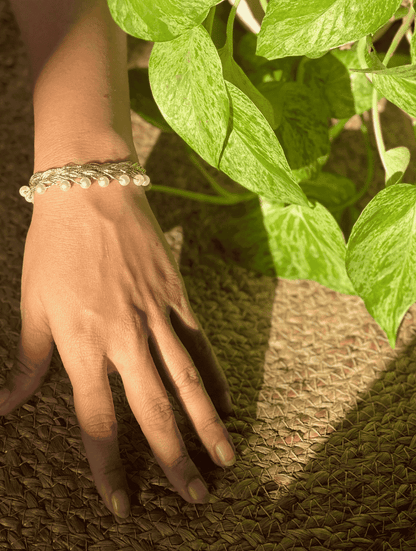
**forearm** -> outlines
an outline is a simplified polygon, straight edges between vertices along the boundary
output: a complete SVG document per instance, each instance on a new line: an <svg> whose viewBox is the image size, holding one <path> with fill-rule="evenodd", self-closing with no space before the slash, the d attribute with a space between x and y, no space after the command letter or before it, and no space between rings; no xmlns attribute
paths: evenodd
<svg viewBox="0 0 416 551"><path fill-rule="evenodd" d="M132 134L127 66L127 36L112 19L106 0L10 0L29 58L32 87L35 129L34 146L35 172L45 170L58 163L116 160L129 157L136 158Z"/></svg>

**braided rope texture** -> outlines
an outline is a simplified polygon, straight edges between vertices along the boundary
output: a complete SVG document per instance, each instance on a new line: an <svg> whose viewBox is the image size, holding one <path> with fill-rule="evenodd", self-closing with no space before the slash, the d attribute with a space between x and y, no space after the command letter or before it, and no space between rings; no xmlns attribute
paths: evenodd
<svg viewBox="0 0 416 551"><path fill-rule="evenodd" d="M93 551L176 551L307 550L408 551L416 549L416 397L415 306L411 307L401 324L396 350L392 351L384 334L368 313L361 299L336 293L312 281L291 281L263 276L208 251L210 229L216 225L218 212L225 220L237 207L206 205L161 193L150 193L148 199L182 273L191 304L212 345L229 381L235 412L223 420L237 448L237 464L226 471L214 465L173 397L169 397L189 454L201 472L214 498L208 505L189 505L174 492L156 461L128 405L120 377L115 373L109 376L117 416L120 451L131 492L132 515L126 520L116 520L103 504L95 488L83 446L73 403L72 386L56 350L53 355L50 371L40 390L13 414L0 418L0 546L5 549ZM7 2L0 0L0 74L6 84L0 88L0 331L0 387L11 367L21 328L20 289L24 245L33 209L21 201L17 190L29 180L33 166L33 109L27 70L27 54ZM136 151L157 183L204 193L213 192L182 151L179 137L159 132L132 112ZM358 132L345 133L333 167L363 185L365 177L365 149ZM363 203L385 186L382 166L376 160L377 185ZM402 141L408 127L404 124L395 124L401 139L387 147L402 145L412 148L411 140ZM399 120L400 111L390 111L391 120ZM223 185L233 185L224 176Z"/></svg>

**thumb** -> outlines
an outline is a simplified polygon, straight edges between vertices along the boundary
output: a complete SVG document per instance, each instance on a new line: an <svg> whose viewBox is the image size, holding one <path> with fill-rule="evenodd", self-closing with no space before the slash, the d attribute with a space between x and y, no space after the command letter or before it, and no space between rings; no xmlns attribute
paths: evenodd
<svg viewBox="0 0 416 551"><path fill-rule="evenodd" d="M42 385L49 369L54 347L54 341L49 326L45 325L42 331L38 329L25 318L22 324L22 329L19 338L14 365L7 374L5 383L0 391L0 415L7 415L28 401L31 396L37 392ZM7 396L8 390L10 394Z"/></svg>

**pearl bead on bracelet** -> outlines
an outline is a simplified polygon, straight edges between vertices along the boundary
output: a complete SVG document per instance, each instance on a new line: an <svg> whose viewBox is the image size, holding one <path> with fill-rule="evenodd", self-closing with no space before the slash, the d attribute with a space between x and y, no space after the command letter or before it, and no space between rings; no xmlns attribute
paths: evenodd
<svg viewBox="0 0 416 551"><path fill-rule="evenodd" d="M128 161L126 162L111 164L109 163L103 164L101 168L97 163L93 163L84 165L77 165L74 167L68 165L60 169L51 169L42 173L37 173L31 179L35 178L39 179L43 174L55 174L54 180L47 186L41 182L31 187L27 186L23 186L19 189L19 193L29 202L33 202L33 193L44 194L50 185L58 185L64 191L71 189L71 184L69 180L59 180L56 174L67 173L69 169L72 176L79 176L78 172L83 171L89 174L94 174L94 177L89 177L83 176L79 182L75 182L85 189L90 187L93 180L97 180L100 187L107 187L111 180L106 176L97 176L104 169L111 174L111 171L116 170L122 165L122 169L130 172L133 182L137 186L145 186L151 189L150 178L145 174L136 174L138 163L132 163ZM127 174L123 174L111 179L117 179L121 186L127 186L130 182L130 176Z"/></svg>

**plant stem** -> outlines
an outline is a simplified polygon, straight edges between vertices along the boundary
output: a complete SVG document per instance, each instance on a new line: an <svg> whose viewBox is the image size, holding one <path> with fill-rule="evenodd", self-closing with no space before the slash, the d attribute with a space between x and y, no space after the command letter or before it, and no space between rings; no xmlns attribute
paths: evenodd
<svg viewBox="0 0 416 551"><path fill-rule="evenodd" d="M219 204L236 204L240 202L248 201L258 196L255 192L237 193L233 193L226 190L209 174L199 161L191 148L185 142L185 147L191 161L198 169L212 186L214 190L223 197L214 196L173 188L167 186L153 185L151 189L154 190L181 196L198 201Z"/></svg>
<svg viewBox="0 0 416 551"><path fill-rule="evenodd" d="M212 35L212 30L214 18L215 17L216 5L214 5L210 10L208 15L206 19L204 20L203 25L206 29L211 37Z"/></svg>
<svg viewBox="0 0 416 551"><path fill-rule="evenodd" d="M201 202L211 203L215 204L226 205L236 204L245 201L251 200L258 195L254 193L246 194L235 194L230 197L221 197L194 192L186 190L182 190L168 186L158 185L152 184L151 191L153 190L183 197Z"/></svg>
<svg viewBox="0 0 416 551"><path fill-rule="evenodd" d="M382 37L390 28L396 20L394 17L393 17L385 25L374 34L372 39L373 43L374 43Z"/></svg>
<svg viewBox="0 0 416 551"><path fill-rule="evenodd" d="M259 0L262 7L265 13L266 13L268 2L267 0Z"/></svg>
<svg viewBox="0 0 416 551"><path fill-rule="evenodd" d="M344 128L346 124L350 119L349 118L345 118L340 120L329 129L329 137L331 143L340 133L341 133Z"/></svg>
<svg viewBox="0 0 416 551"><path fill-rule="evenodd" d="M192 149L185 142L185 147L188 153L188 155L191 161L198 169L203 175L206 179L211 185L214 190L221 195L228 197L233 197L235 194L226 190L220 185L217 182L206 170L199 161Z"/></svg>
<svg viewBox="0 0 416 551"><path fill-rule="evenodd" d="M373 86L372 108L372 112L374 131L378 150L385 172L387 172L387 169L385 157L386 151L381 128L379 112L378 111L378 96L377 89ZM412 22L415 15L414 8L410 6L408 14L404 18L402 24L398 30L384 58L383 63L386 67L392 56L399 45L401 40L408 30Z"/></svg>
<svg viewBox="0 0 416 551"><path fill-rule="evenodd" d="M385 159L385 155L386 151L381 129L380 118L378 110L378 95L377 90L374 86L373 90L372 105L372 110L373 124L376 141L377 146L379 153L385 172L387 172L387 169Z"/></svg>
<svg viewBox="0 0 416 551"><path fill-rule="evenodd" d="M393 15L387 23L380 29L374 34L372 39L373 45L377 40L381 39L394 23L396 21L400 19L404 16L406 12L406 8L407 7L403 6L396 12L397 18Z"/></svg>
<svg viewBox="0 0 416 551"><path fill-rule="evenodd" d="M403 18L402 24L395 35L383 61L383 63L387 68L387 65L392 56L399 45L403 37L408 30L414 18L415 12L412 6L410 6L408 14Z"/></svg>
<svg viewBox="0 0 416 551"><path fill-rule="evenodd" d="M211 185L212 188L219 194L227 198L233 202L233 203L237 203L245 200L249 200L257 196L257 194L253 192L249 191L244 193L234 193L229 191L224 188L217 182L215 178L210 175L200 162L198 158L194 152L188 144L184 142L185 147L189 157L191 161Z"/></svg>
<svg viewBox="0 0 416 551"><path fill-rule="evenodd" d="M174 188L166 186L152 184L151 192L153 190L183 197L201 202L205 202L213 204L227 205L236 204L240 202L251 200L258 195L252 192L240 194L233 194L223 189L205 170L195 157L195 165L208 180L212 185L214 181L216 187L221 188L223 197L207 195L196 192ZM374 165L373 154L368 137L368 131L366 126L363 121L360 128L363 134L367 151L368 165L367 178L364 187L355 195L344 204L330 210L333 214L355 204L367 191L372 180L374 172ZM336 126L344 121L339 121ZM188 147L186 143L187 149L191 149Z"/></svg>

